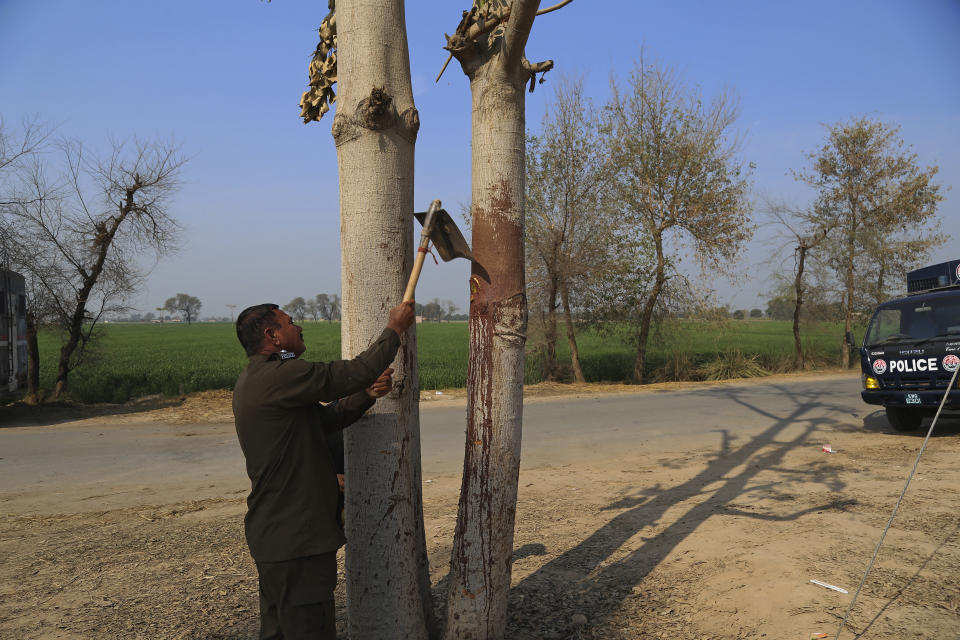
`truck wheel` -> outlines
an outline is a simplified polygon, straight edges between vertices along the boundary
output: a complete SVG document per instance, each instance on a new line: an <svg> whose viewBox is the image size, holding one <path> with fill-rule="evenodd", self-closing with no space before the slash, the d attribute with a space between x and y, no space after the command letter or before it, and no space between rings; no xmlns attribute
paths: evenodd
<svg viewBox="0 0 960 640"><path fill-rule="evenodd" d="M894 430L904 432L918 429L924 416L923 412L918 410L899 407L886 407L885 409L888 421Z"/></svg>

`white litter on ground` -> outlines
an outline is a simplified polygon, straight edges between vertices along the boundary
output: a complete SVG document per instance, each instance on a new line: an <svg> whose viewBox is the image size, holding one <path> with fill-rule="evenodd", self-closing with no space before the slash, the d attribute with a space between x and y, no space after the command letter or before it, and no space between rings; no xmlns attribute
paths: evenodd
<svg viewBox="0 0 960 640"><path fill-rule="evenodd" d="M841 593L845 594L849 593L847 590L837 586L817 580L811 578L810 582Z"/></svg>

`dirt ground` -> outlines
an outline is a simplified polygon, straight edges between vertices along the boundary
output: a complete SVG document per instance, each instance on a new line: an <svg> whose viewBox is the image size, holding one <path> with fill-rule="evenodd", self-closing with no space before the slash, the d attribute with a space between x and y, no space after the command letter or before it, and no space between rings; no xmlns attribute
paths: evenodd
<svg viewBox="0 0 960 640"><path fill-rule="evenodd" d="M856 426L825 433L786 425L753 439L730 438L695 451L590 461L577 465L524 469L520 477L508 638L512 640L660 639L689 640L810 638L816 632L833 637L885 527L922 442L923 434L894 434L885 429ZM0 638L146 638L253 639L257 630L256 574L242 535L242 496L191 502L43 516L0 514ZM841 638L960 638L960 427L955 420L932 438ZM442 476L424 482L425 523L437 613L442 617L445 579L456 516L458 477ZM168 406L158 399L147 420L219 422L230 417L228 394L209 391ZM846 595L811 583L814 579L846 589ZM342 583L338 601L338 624L343 625Z"/></svg>

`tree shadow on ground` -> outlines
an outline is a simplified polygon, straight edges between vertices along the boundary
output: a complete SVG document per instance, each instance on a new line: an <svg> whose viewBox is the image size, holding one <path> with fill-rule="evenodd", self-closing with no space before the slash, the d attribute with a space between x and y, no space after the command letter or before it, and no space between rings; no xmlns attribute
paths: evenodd
<svg viewBox="0 0 960 640"><path fill-rule="evenodd" d="M49 426L86 419L117 415L134 414L182 405L186 399L185 397L166 397L155 395L122 404L103 404L87 405L58 402L35 405L18 402L0 406L0 428Z"/></svg>
<svg viewBox="0 0 960 640"><path fill-rule="evenodd" d="M780 416L747 402L744 389L731 387L720 392L728 399L770 422L758 435L736 446L736 436L722 429L720 447L704 469L690 479L670 488L654 486L609 504L605 509L627 511L620 512L586 539L520 581L511 591L508 636L515 640L595 636L594 631L673 550L710 517L732 515L763 520L790 521L827 509L844 509L850 502L836 501L782 514L747 512L737 507L737 499L754 492L786 487L794 483L817 483L836 493L844 488L835 468L828 465L814 469L790 469L781 466L789 451L809 445L808 440L818 429L839 424L825 415L837 412L849 413L849 408L824 402L820 393L804 393L779 385L774 389L782 396L785 410ZM646 527L656 526L669 510L689 504L685 514L670 517L671 523L621 559L610 559L628 541ZM778 473L782 479L775 483L751 484L758 474L765 471ZM588 615L587 626L576 629L569 619L573 612Z"/></svg>

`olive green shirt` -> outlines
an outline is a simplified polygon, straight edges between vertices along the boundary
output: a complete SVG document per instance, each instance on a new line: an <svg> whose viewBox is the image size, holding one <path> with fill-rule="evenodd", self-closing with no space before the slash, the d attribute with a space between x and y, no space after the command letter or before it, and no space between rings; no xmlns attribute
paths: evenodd
<svg viewBox="0 0 960 640"><path fill-rule="evenodd" d="M251 554L256 561L273 562L334 551L346 542L338 521L338 487L334 463L327 445L326 432L342 429L357 420L375 402L364 392L392 362L400 345L400 337L391 329L385 329L373 345L353 360L323 363L291 358L285 359L279 354L250 356L248 364L240 375L234 388L233 405L237 435L246 460L246 469L251 482L245 531ZM337 401L329 406L319 403Z"/></svg>

